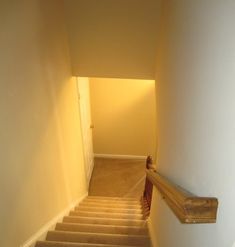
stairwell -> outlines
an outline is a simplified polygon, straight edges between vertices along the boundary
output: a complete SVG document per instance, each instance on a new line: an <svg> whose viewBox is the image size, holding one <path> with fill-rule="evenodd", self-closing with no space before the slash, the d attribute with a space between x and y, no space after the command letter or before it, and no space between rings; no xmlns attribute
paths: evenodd
<svg viewBox="0 0 235 247"><path fill-rule="evenodd" d="M146 247L151 246L147 225L147 220L145 214L145 205L141 199L131 197L127 198L115 197L109 197L89 196L81 202L74 210L69 213L69 216L65 216L62 223L57 223L54 231L49 231L45 241L38 241L34 247L69 247L88 246L119 247L142 246Z"/></svg>

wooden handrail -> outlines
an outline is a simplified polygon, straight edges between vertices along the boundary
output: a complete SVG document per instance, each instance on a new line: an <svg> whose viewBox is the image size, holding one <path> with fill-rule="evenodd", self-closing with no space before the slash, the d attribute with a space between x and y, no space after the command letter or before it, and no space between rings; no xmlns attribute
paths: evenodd
<svg viewBox="0 0 235 247"><path fill-rule="evenodd" d="M211 197L198 197L176 185L172 183L164 177L157 173L156 170L150 168L146 170L147 176L147 180L151 182L158 190L168 205L182 223L215 223L216 221L217 210L218 206L218 202L217 198Z"/></svg>

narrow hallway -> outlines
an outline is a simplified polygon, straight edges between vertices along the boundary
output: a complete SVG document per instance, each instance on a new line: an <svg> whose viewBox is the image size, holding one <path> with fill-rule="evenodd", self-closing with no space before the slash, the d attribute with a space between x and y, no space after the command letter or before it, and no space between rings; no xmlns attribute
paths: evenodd
<svg viewBox="0 0 235 247"><path fill-rule="evenodd" d="M0 113L1 119L0 130L1 162L0 183L0 247L50 247L107 246L199 247L235 247L235 181L234 177L235 171L235 45L235 0L179 0L175 1L161 0L86 1L82 0L2 0L0 4L1 33L0 44ZM146 169L144 160L147 156Z"/></svg>

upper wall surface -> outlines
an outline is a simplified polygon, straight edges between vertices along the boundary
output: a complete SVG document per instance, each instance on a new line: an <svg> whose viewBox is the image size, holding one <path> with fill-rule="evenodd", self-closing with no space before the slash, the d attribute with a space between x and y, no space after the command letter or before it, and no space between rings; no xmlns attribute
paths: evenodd
<svg viewBox="0 0 235 247"><path fill-rule="evenodd" d="M162 24L159 46L157 69L157 102L158 150L157 159L158 171L177 184L197 195L206 196L216 196L219 200L218 220L216 224L208 224L186 225L181 224L158 194L154 193L154 202L151 208L151 220L155 231L153 235L160 247L233 247L235 240L235 154L235 71L235 1L207 0L178 0L176 1L163 1Z"/></svg>
<svg viewBox="0 0 235 247"><path fill-rule="evenodd" d="M77 76L121 78L154 79L155 71L156 44L160 4L160 0L120 0L116 1L104 0L66 0L65 3L67 15L67 23L69 32L71 53L72 61L73 75Z"/></svg>
<svg viewBox="0 0 235 247"><path fill-rule="evenodd" d="M63 5L61 0L42 1L38 0L11 1L3 0L0 4L0 48L1 52L0 61L0 110L1 114L0 135L0 194L1 198L0 207L0 247L19 247L43 226L77 199L86 193L87 189L84 169L82 143L76 82L71 76L69 53L64 18Z"/></svg>

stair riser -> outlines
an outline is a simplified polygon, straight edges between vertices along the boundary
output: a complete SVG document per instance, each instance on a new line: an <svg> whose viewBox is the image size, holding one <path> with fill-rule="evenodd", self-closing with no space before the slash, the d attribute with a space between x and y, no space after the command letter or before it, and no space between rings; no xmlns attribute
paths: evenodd
<svg viewBox="0 0 235 247"><path fill-rule="evenodd" d="M97 233L116 234L136 235L147 235L148 233L148 231L146 227L145 228L141 227L131 227L115 226L95 225L89 224L91 225L81 224L70 224L58 223L56 226L56 230L64 231L79 232L90 232Z"/></svg>
<svg viewBox="0 0 235 247"><path fill-rule="evenodd" d="M63 222L68 223L72 223L91 224L108 225L127 226L138 226L145 227L146 225L146 221L142 220L123 220L119 219L113 220L115 219L96 218L82 217L66 216L65 218L64 216Z"/></svg>
<svg viewBox="0 0 235 247"><path fill-rule="evenodd" d="M130 236L106 234L108 235L102 234L98 234L78 233L68 233L53 231L47 233L47 240L52 241L76 242L91 243L112 244L126 245L137 246L145 246L149 244L149 240L147 237L141 236L134 236L128 235Z"/></svg>
<svg viewBox="0 0 235 247"><path fill-rule="evenodd" d="M126 214L108 213L99 213L93 212L75 211L71 211L69 215L72 216L90 217L95 217L116 219L132 219L141 220L143 219L143 215L137 214Z"/></svg>
<svg viewBox="0 0 235 247"><path fill-rule="evenodd" d="M75 208L75 211L79 211L79 210L83 211L98 212L117 213L127 213L136 214L140 214L142 213L142 209L128 209L116 208L96 207L90 207L80 206Z"/></svg>

